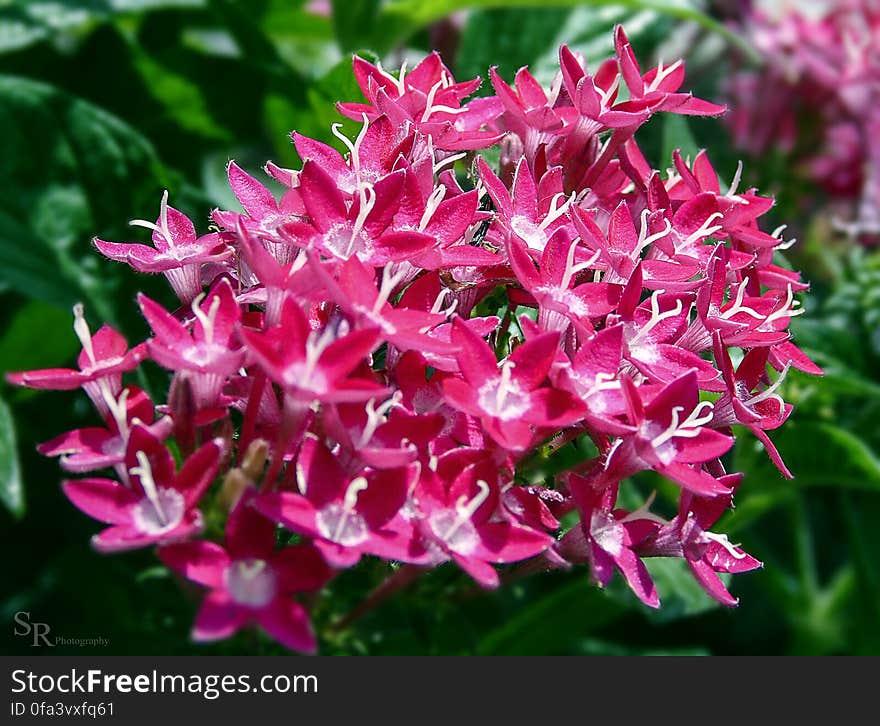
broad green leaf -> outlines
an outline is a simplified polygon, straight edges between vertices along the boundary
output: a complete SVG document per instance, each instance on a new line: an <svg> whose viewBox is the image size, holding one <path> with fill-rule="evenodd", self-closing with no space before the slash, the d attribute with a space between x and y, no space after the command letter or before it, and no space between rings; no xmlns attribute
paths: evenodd
<svg viewBox="0 0 880 726"><path fill-rule="evenodd" d="M356 3L349 0L332 0L332 25L340 48L344 51L352 51L358 48L362 38L371 34L374 29L380 4L378 0L360 0Z"/></svg>
<svg viewBox="0 0 880 726"><path fill-rule="evenodd" d="M522 609L513 617L504 621L486 635L479 644L476 651L480 655L513 655L530 653L561 654L571 650L572 633L583 635L601 628L626 613L616 601L590 583L587 573L583 572L581 578L576 578L538 599L525 603Z"/></svg>
<svg viewBox="0 0 880 726"><path fill-rule="evenodd" d="M198 8L206 5L206 0L8 0L0 6L0 53L16 51L39 42L62 36L70 36L86 32L95 25L113 18L168 8Z"/></svg>
<svg viewBox="0 0 880 726"><path fill-rule="evenodd" d="M20 518L25 513L25 502L15 437L15 425L8 405L0 398L0 500L15 517Z"/></svg>
<svg viewBox="0 0 880 726"><path fill-rule="evenodd" d="M485 79L482 89L485 93L491 93L492 89L486 77L488 67L497 66L499 74L511 83L517 69L527 64L531 68L536 60L556 46L562 28L572 11L568 8L546 7L548 8L498 9L480 10L472 12L464 29L456 58L456 76L462 80L480 76ZM522 27L528 27L529 33L522 33Z"/></svg>
<svg viewBox="0 0 880 726"><path fill-rule="evenodd" d="M679 150L685 159L694 159L701 148L693 136L686 116L675 114L664 114L663 119L662 154L660 161L661 165L671 165L674 151Z"/></svg>
<svg viewBox="0 0 880 726"><path fill-rule="evenodd" d="M375 25L376 30L373 36L373 48L381 53L404 41L418 30L459 10L470 9L540 7L570 7L584 4L582 0L555 0L551 2L540 2L536 0L390 0L383 6ZM611 5L636 10L651 10L682 20L692 21L724 37L730 42L752 53L751 48L740 38L721 23L701 11L696 3L685 0L621 0L614 2L601 0L589 4L594 6Z"/></svg>
<svg viewBox="0 0 880 726"><path fill-rule="evenodd" d="M105 261L90 247L92 235L117 238L130 235L125 219L154 214L162 187L168 185L168 176L147 140L118 119L92 105L44 84L12 76L0 76L0 156L4 161L4 173L0 179L0 279L21 294L67 308L74 302L84 301L105 321L115 320L113 298L122 267Z"/></svg>
<svg viewBox="0 0 880 726"><path fill-rule="evenodd" d="M332 24L332 20L305 10L303 1L279 0L268 0L266 8L259 21L263 33L272 41L281 57L301 73L310 77L319 77L328 71L341 57L336 43Z"/></svg>
<svg viewBox="0 0 880 726"><path fill-rule="evenodd" d="M662 604L659 609L655 610L642 604L631 591L621 576L617 574L608 587L608 593L621 607L636 608L653 622L664 623L700 614L720 607L719 603L709 596L694 578L686 562L680 558L647 558L643 560L654 582ZM725 583L729 583L729 575L721 575Z"/></svg>
<svg viewBox="0 0 880 726"><path fill-rule="evenodd" d="M762 450L755 443L738 446L734 462L735 468L747 471L754 486L761 484L766 487L777 487L840 486L860 490L880 491L880 461L870 447L853 433L839 426L823 422L790 420L783 429L769 433L795 478L790 483L782 479Z"/></svg>
<svg viewBox="0 0 880 726"><path fill-rule="evenodd" d="M795 476L792 481L785 480L768 459L761 445L744 431L735 446L732 470L746 472L745 481L737 497L736 509L725 516L718 527L719 531L738 532L751 525L778 507L791 502L799 489L806 487L838 487L859 491L880 492L880 461L868 445L853 433L843 428L824 422L790 420L782 430L769 432L786 464Z"/></svg>
<svg viewBox="0 0 880 726"><path fill-rule="evenodd" d="M72 317L70 312L37 300L32 300L21 306L11 318L0 336L0 372L24 370L61 365L72 357L80 348L72 329ZM46 334L47 329L57 331L51 335Z"/></svg>

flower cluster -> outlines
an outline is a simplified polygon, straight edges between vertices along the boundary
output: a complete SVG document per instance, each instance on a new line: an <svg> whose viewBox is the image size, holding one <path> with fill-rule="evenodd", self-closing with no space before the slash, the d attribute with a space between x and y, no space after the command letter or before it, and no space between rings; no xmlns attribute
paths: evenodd
<svg viewBox="0 0 880 726"><path fill-rule="evenodd" d="M731 77L730 90L733 108L729 121L736 145L756 156L774 147L793 154L807 178L819 185L840 207L842 228L861 241L875 243L880 239L880 157L875 140L880 127L880 4L875 0L846 0L803 9L787 3L772 10L757 2L738 23L738 30L762 57L762 68L744 70Z"/></svg>
<svg viewBox="0 0 880 726"><path fill-rule="evenodd" d="M643 603L660 606L644 558L681 557L710 596L729 606L736 603L717 574L755 569L759 562L711 528L730 504L742 476L726 472L722 458L734 443L733 426L750 429L783 474L790 475L766 433L784 423L791 410L778 391L789 367L820 373L789 339L788 322L801 311L794 294L807 288L797 273L773 263L781 239L758 228L772 201L734 183L724 192L708 157L676 158L666 174L653 170L634 140L635 131L656 112L715 116L725 109L680 91L685 71L681 61L642 72L622 29L616 29L616 55L591 72L579 55L562 46L559 75L546 90L523 68L510 84L490 70L495 95L468 100L480 81L456 82L436 53L399 75L355 57L353 70L366 100L340 104L340 112L361 124L354 140L333 129L347 153L293 133L302 166L294 171L269 163L265 170L284 189L280 198L232 162L228 180L244 211L213 211L214 231L199 237L191 221L162 198L157 220L133 222L152 231L152 245L94 240L99 252L145 273L164 274L180 303L169 308L141 294L137 300L153 335L132 349L106 325L93 334L78 306L73 327L84 348L77 367L13 374L11 382L40 389L85 389L103 424L69 432L39 447L71 473L113 472L65 482L64 492L78 509L109 526L93 538L102 553L156 546L162 563L208 590L193 630L196 640L224 638L251 622L294 650L316 648L307 612L294 594L313 591L366 556L421 572L451 562L485 588L499 585L499 565L531 560L530 568L557 568L585 562L601 586L618 571ZM617 502L622 480L652 470L679 486L679 503L667 519L646 505L630 511ZM172 372L167 400L160 404L123 378L147 358ZM583 453L551 476L534 473L563 449ZM495 147L496 168L476 152Z"/></svg>

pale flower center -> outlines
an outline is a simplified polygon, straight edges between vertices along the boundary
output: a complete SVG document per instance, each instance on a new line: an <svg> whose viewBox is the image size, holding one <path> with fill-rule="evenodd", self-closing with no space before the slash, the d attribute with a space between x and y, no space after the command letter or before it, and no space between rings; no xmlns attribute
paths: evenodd
<svg viewBox="0 0 880 726"><path fill-rule="evenodd" d="M320 509L316 516L316 525L322 537L328 540L347 547L357 546L369 538L369 528L364 518L355 510L358 494L367 488L367 480L363 477L358 477L349 484L342 503L333 502Z"/></svg>
<svg viewBox="0 0 880 726"><path fill-rule="evenodd" d="M174 489L168 488L158 488L153 496L146 496L135 505L132 512L135 527L141 532L150 535L160 535L175 529L182 522L185 511L185 502L181 493Z"/></svg>
<svg viewBox="0 0 880 726"><path fill-rule="evenodd" d="M253 558L233 561L224 574L226 587L232 598L238 604L246 607L259 608L264 607L273 600L276 594L276 577L275 573L265 560Z"/></svg>
<svg viewBox="0 0 880 726"><path fill-rule="evenodd" d="M478 399L480 408L491 416L505 421L520 418L525 414L530 405L530 399L528 393L522 390L518 382L511 377L512 363L508 361L501 365L501 375L485 382L479 390Z"/></svg>

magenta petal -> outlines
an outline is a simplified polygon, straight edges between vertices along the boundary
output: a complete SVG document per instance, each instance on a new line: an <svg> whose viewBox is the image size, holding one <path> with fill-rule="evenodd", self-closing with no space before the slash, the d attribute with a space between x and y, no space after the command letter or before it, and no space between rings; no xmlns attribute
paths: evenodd
<svg viewBox="0 0 880 726"><path fill-rule="evenodd" d="M234 162L229 162L228 177L230 186L247 214L253 218L258 219L277 212L277 204L273 196L266 187L244 171Z"/></svg>
<svg viewBox="0 0 880 726"><path fill-rule="evenodd" d="M325 539L317 538L314 542L314 546L318 549L328 564L337 569L345 569L354 566L360 561L361 555L360 549L355 547L349 547Z"/></svg>
<svg viewBox="0 0 880 726"><path fill-rule="evenodd" d="M271 493L259 496L255 501L254 505L257 510L272 520L280 523L291 530L313 537L320 536L315 524L315 509L307 499L301 495L289 492Z"/></svg>
<svg viewBox="0 0 880 726"><path fill-rule="evenodd" d="M309 545L298 545L285 548L271 556L270 562L278 577L279 591L285 593L314 591L320 589L334 574L317 548Z"/></svg>
<svg viewBox="0 0 880 726"><path fill-rule="evenodd" d="M504 563L516 562L535 556L549 547L553 542L553 538L548 535L526 527L517 526L504 522L494 522L481 525L478 529L481 541L473 555L489 562Z"/></svg>
<svg viewBox="0 0 880 726"><path fill-rule="evenodd" d="M215 590L207 595L203 601L195 620L192 633L193 641L202 642L220 640L230 637L249 621L249 613L234 603L226 592Z"/></svg>
<svg viewBox="0 0 880 726"><path fill-rule="evenodd" d="M213 481L218 469L224 444L223 439L217 439L207 443L188 458L181 468L175 480L175 486L183 495L188 509L196 504Z"/></svg>
<svg viewBox="0 0 880 726"><path fill-rule="evenodd" d="M615 558L616 563L631 589L644 604L653 608L659 608L660 600L654 584L647 569L641 559L629 548L624 547Z"/></svg>
<svg viewBox="0 0 880 726"><path fill-rule="evenodd" d="M674 481L684 488L699 496L713 497L731 494L731 489L701 469L693 468L686 464L672 462L655 468L658 472Z"/></svg>
<svg viewBox="0 0 880 726"><path fill-rule="evenodd" d="M183 325L160 305L143 294L138 294L138 302L144 315L158 341L166 346L186 349L192 346L192 339L189 333Z"/></svg>
<svg viewBox="0 0 880 726"><path fill-rule="evenodd" d="M88 378L79 371L65 368L53 368L6 374L7 381L14 385L23 386L37 389L56 390L73 390L80 387Z"/></svg>
<svg viewBox="0 0 880 726"><path fill-rule="evenodd" d="M266 559L272 554L276 542L275 533L276 527L273 521L261 514L253 505L256 493L252 490L245 493L234 507L227 521L226 528L226 544L231 557L235 559Z"/></svg>
<svg viewBox="0 0 880 726"><path fill-rule="evenodd" d="M452 556L456 564L480 585L487 589L494 589L498 587L500 583L500 579L496 570L488 563L475 558L466 557L453 553Z"/></svg>
<svg viewBox="0 0 880 726"><path fill-rule="evenodd" d="M704 590L714 599L720 603L729 607L736 607L740 602L729 593L714 570L702 560L697 560L687 559L688 564L695 578Z"/></svg>
<svg viewBox="0 0 880 726"><path fill-rule="evenodd" d="M224 549L218 544L203 540L199 540L163 546L159 548L157 552L159 558L165 565L192 581L211 588L223 588L223 579L224 573L229 564L229 557Z"/></svg>
<svg viewBox="0 0 880 726"><path fill-rule="evenodd" d="M119 524L106 529L92 537L91 544L97 551L106 554L124 552L154 545L158 539L153 535L146 534L131 525L125 524Z"/></svg>
<svg viewBox="0 0 880 726"><path fill-rule="evenodd" d="M271 604L255 613L255 618L262 629L274 639L289 649L299 652L311 654L317 651L317 644L308 615L303 607L297 602L284 598L276 598Z"/></svg>
<svg viewBox="0 0 880 726"><path fill-rule="evenodd" d="M83 479L64 481L63 488L66 495L75 506L83 512L99 521L111 524L125 524L131 521L131 507L141 499L129 489L115 481L107 479Z"/></svg>

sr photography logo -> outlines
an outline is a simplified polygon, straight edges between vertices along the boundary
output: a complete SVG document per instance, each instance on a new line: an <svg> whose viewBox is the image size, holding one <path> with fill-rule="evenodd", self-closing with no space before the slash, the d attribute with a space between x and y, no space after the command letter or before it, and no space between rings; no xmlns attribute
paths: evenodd
<svg viewBox="0 0 880 726"><path fill-rule="evenodd" d="M50 624L39 620L28 611L19 611L13 616L14 624L14 635L27 640L30 647L37 648L53 648L58 646L81 647L107 647L110 643L109 639L103 636L90 635L86 636L61 634L54 633Z"/></svg>

